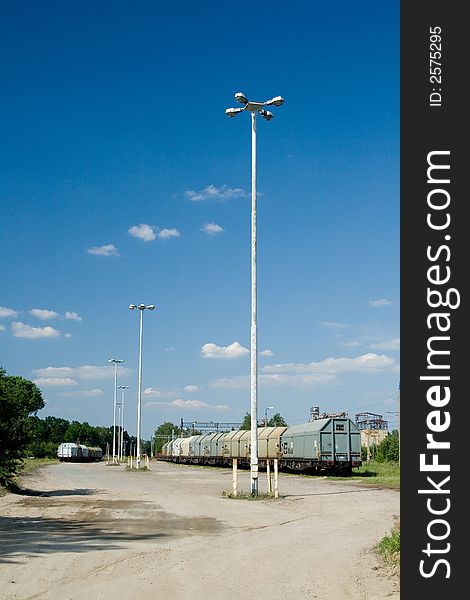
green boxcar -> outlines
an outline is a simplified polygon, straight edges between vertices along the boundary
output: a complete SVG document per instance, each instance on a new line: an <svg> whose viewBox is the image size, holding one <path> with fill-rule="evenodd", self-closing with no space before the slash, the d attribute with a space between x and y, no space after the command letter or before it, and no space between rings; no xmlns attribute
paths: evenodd
<svg viewBox="0 0 470 600"><path fill-rule="evenodd" d="M360 465L361 443L360 431L350 418L327 418L287 428L282 435L282 460L286 466L296 469L317 467L327 469L335 466L347 468Z"/></svg>

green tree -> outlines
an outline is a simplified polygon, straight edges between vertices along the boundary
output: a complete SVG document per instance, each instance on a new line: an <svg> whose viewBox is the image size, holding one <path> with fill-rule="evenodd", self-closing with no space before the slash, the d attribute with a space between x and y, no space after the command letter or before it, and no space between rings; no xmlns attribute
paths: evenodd
<svg viewBox="0 0 470 600"><path fill-rule="evenodd" d="M154 439L154 453L156 454L160 453L162 448L165 443L171 439L172 435L176 436L180 436L180 428L172 423L170 422L164 422L155 430Z"/></svg>
<svg viewBox="0 0 470 600"><path fill-rule="evenodd" d="M250 413L246 412L244 417L240 426L240 430L247 430L251 429L251 417Z"/></svg>
<svg viewBox="0 0 470 600"><path fill-rule="evenodd" d="M47 429L47 438L42 438L48 441L52 442L58 446L60 444L64 441L64 437L67 430L70 425L69 421L65 419L52 416L48 416L42 421Z"/></svg>
<svg viewBox="0 0 470 600"><path fill-rule="evenodd" d="M285 419L279 414L281 413L276 413L268 422L268 426L273 427L283 426L287 426ZM240 430L247 430L251 429L251 417L250 413L246 412L240 427Z"/></svg>
<svg viewBox="0 0 470 600"><path fill-rule="evenodd" d="M0 367L0 485L8 485L18 472L25 456L31 439L31 425L28 417L44 407L44 401L40 390L34 383L19 376L8 376L4 369Z"/></svg>
<svg viewBox="0 0 470 600"><path fill-rule="evenodd" d="M285 420L280 414L281 413L277 413L273 415L273 416L268 422L268 426L273 427L278 427L287 426L287 424Z"/></svg>

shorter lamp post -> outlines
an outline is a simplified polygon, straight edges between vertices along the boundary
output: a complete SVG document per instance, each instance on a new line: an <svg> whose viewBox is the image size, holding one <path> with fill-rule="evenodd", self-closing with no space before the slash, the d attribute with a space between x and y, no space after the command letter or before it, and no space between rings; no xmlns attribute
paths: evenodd
<svg viewBox="0 0 470 600"><path fill-rule="evenodd" d="M125 390L131 387L128 385L119 385L118 388L122 389L121 404L121 414L120 425L121 429L120 436L120 460L122 461L124 458L124 440L123 436L124 428L124 408Z"/></svg>
<svg viewBox="0 0 470 600"><path fill-rule="evenodd" d="M118 359L112 358L107 361L110 363L114 363L114 391L113 414L113 464L117 464L118 460L116 458L116 417L117 395L117 365L125 361L122 359Z"/></svg>
<svg viewBox="0 0 470 600"><path fill-rule="evenodd" d="M266 407L265 412L265 425L267 428L268 424L268 410L272 410L274 407L272 406L268 406L270 407Z"/></svg>

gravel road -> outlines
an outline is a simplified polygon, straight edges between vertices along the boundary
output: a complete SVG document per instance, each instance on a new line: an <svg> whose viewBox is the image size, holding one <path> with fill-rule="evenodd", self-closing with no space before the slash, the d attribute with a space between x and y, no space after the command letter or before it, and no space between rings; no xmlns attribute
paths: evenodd
<svg viewBox="0 0 470 600"><path fill-rule="evenodd" d="M222 492L231 490L232 471L153 462L150 471L126 471L124 467L103 464L51 464L22 479L22 486L29 491L24 495L8 494L0 498L0 598L7 600L133 600L151 598L182 600L210 599L223 600L381 600L399 598L399 581L381 566L371 547L389 532L399 511L398 491L362 487L352 482L279 474L279 500L234 500L222 496ZM249 490L249 472L239 474L240 489ZM260 473L260 493L266 490L265 474Z"/></svg>

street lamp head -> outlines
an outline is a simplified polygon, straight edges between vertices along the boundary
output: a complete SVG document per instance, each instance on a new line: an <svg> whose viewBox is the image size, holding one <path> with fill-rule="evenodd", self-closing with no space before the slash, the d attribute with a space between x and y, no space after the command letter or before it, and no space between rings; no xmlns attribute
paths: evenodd
<svg viewBox="0 0 470 600"><path fill-rule="evenodd" d="M155 305L148 305L148 306L142 303L139 305L135 305L133 304L129 305L129 309L132 310L136 309L143 310L147 309L152 310L156 309Z"/></svg>
<svg viewBox="0 0 470 600"><path fill-rule="evenodd" d="M281 96L277 96L266 102L266 105L270 105L281 106L286 101Z"/></svg>
<svg viewBox="0 0 470 600"><path fill-rule="evenodd" d="M237 101L241 103L246 105L248 102L248 100L245 95L241 92L237 92L234 96Z"/></svg>
<svg viewBox="0 0 470 600"><path fill-rule="evenodd" d="M108 360L109 363L113 362L114 363L120 363L124 362L124 359L118 359L112 358Z"/></svg>
<svg viewBox="0 0 470 600"><path fill-rule="evenodd" d="M229 117L234 117L239 113L243 111L245 109L239 108L229 108L225 110L225 114Z"/></svg>
<svg viewBox="0 0 470 600"><path fill-rule="evenodd" d="M281 106L285 102L284 98L280 96L276 96L269 100L264 102L250 101L247 98L242 92L237 92L235 95L235 99L239 102L244 105L243 108L229 108L225 110L225 114L229 117L234 117L239 113L246 110L254 115L258 112L268 121L272 120L273 115L270 111L264 110L263 106Z"/></svg>
<svg viewBox="0 0 470 600"><path fill-rule="evenodd" d="M273 114L269 111L263 109L259 111L262 116L268 121L269 121L273 118Z"/></svg>

